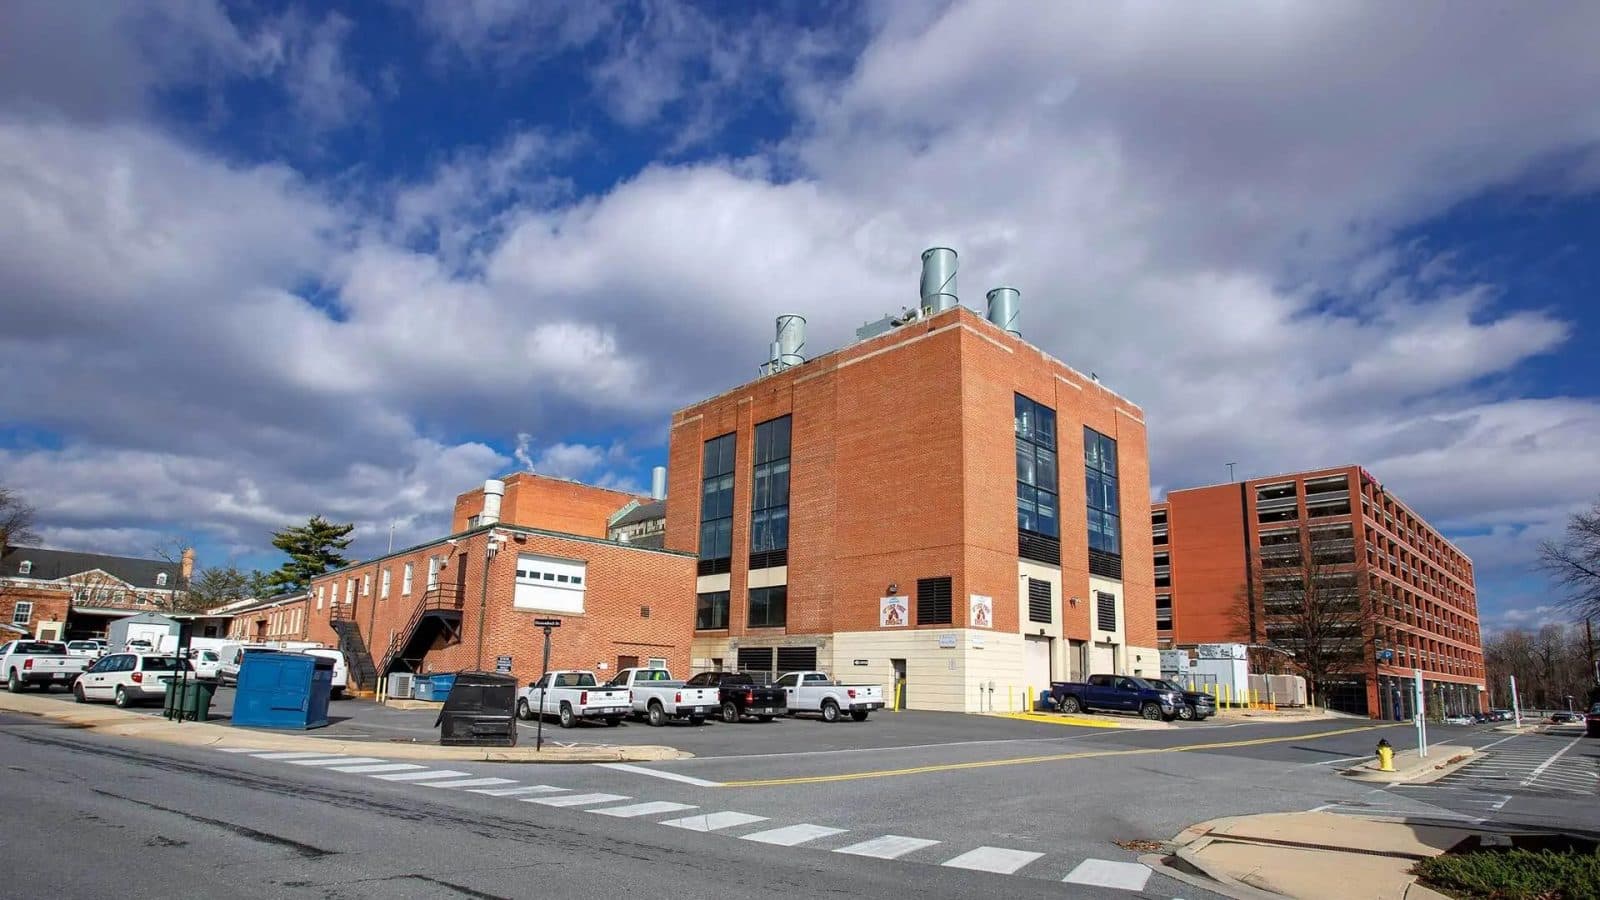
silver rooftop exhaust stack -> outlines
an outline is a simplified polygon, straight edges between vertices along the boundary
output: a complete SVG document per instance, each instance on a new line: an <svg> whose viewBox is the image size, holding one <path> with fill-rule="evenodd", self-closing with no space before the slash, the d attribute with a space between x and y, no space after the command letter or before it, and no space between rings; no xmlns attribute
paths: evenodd
<svg viewBox="0 0 1600 900"><path fill-rule="evenodd" d="M478 521L479 525L490 525L498 523L500 519L502 500L505 490L505 485L503 481L496 479L489 479L484 482L484 502Z"/></svg>
<svg viewBox="0 0 1600 900"><path fill-rule="evenodd" d="M945 311L958 305L956 278L958 265L956 251L943 247L935 247L923 251L920 289L921 307L931 314Z"/></svg>
<svg viewBox="0 0 1600 900"><path fill-rule="evenodd" d="M667 469L663 466L657 466L652 469L652 477L651 496L653 500L664 500L666 496L667 484Z"/></svg>
<svg viewBox="0 0 1600 900"><path fill-rule="evenodd" d="M987 320L1013 335L1020 336L1018 321L1020 297L1020 293L1017 289L1009 287L999 287L987 292Z"/></svg>
<svg viewBox="0 0 1600 900"><path fill-rule="evenodd" d="M802 316L794 314L787 314L776 317L776 339L769 344L769 359L761 368L761 375L769 375L806 362L803 353L806 341L806 319Z"/></svg>

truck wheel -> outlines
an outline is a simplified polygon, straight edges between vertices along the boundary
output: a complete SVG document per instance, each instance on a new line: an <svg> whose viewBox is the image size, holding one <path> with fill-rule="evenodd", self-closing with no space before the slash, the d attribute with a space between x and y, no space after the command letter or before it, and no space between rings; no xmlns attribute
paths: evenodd
<svg viewBox="0 0 1600 900"><path fill-rule="evenodd" d="M559 715L559 723L562 728L571 728L575 727L577 723L577 719L569 703L563 703L560 708Z"/></svg>
<svg viewBox="0 0 1600 900"><path fill-rule="evenodd" d="M1083 711L1082 705L1078 698L1069 695L1063 697L1058 704L1058 708L1061 713L1068 714L1077 714Z"/></svg>
<svg viewBox="0 0 1600 900"><path fill-rule="evenodd" d="M1186 721L1193 721L1195 717L1194 709L1187 704L1182 704L1177 711L1177 718Z"/></svg>
<svg viewBox="0 0 1600 900"><path fill-rule="evenodd" d="M81 684L74 683L72 687L72 691L76 702L81 703L87 702L87 699Z"/></svg>
<svg viewBox="0 0 1600 900"><path fill-rule="evenodd" d="M821 708L821 712L823 720L830 723L837 722L840 715L840 711L838 706L832 699L824 701Z"/></svg>
<svg viewBox="0 0 1600 900"><path fill-rule="evenodd" d="M1141 707L1141 714L1144 719L1155 721L1159 721L1165 718L1159 704L1153 701L1147 701Z"/></svg>
<svg viewBox="0 0 1600 900"><path fill-rule="evenodd" d="M721 707L721 717L722 721L729 724L733 724L738 722L740 717L738 707L731 701L725 701Z"/></svg>
<svg viewBox="0 0 1600 900"><path fill-rule="evenodd" d="M852 720L859 723L867 721L870 712L866 710L856 710L851 712L851 716Z"/></svg>
<svg viewBox="0 0 1600 900"><path fill-rule="evenodd" d="M703 726L707 719L703 716L691 716L688 720L691 726Z"/></svg>
<svg viewBox="0 0 1600 900"><path fill-rule="evenodd" d="M131 705L131 699L127 694L122 686L118 686L115 691L114 698L114 705L119 708L126 708Z"/></svg>
<svg viewBox="0 0 1600 900"><path fill-rule="evenodd" d="M661 727L666 725L667 721L667 717L661 704L656 701L652 701L648 708L648 721L651 726L656 727Z"/></svg>
<svg viewBox="0 0 1600 900"><path fill-rule="evenodd" d="M20 679L16 670L12 669L9 674L7 686L9 691L13 693L19 693L23 691L24 686Z"/></svg>

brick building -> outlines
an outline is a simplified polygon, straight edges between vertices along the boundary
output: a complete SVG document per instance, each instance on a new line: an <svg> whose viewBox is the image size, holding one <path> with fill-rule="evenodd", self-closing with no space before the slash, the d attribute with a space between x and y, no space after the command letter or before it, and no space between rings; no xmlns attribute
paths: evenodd
<svg viewBox="0 0 1600 900"><path fill-rule="evenodd" d="M241 602L237 601L209 612L213 615L225 615L230 617L227 637L236 641L254 643L274 641L307 640L311 625L308 615L310 595L306 591Z"/></svg>
<svg viewBox="0 0 1600 900"><path fill-rule="evenodd" d="M43 639L64 640L106 636L110 621L133 614L150 611L169 611L178 607L195 562L193 550L185 549L179 561L153 560L41 548L10 547L0 559L0 621Z"/></svg>
<svg viewBox="0 0 1600 900"><path fill-rule="evenodd" d="M608 522L619 508L649 499L526 472L489 484L488 505L484 488L466 492L456 502L453 534L314 578L309 593L306 639L344 648L352 658L352 673L363 690L371 690L376 674L394 671L443 672L477 668L494 670L500 657L510 657L512 672L526 682L540 672L543 635L533 619L556 616L564 622L552 639L551 667L614 671L617 667L660 663L682 674L690 669L687 623L693 619L694 558L690 555L607 539Z"/></svg>
<svg viewBox="0 0 1600 900"><path fill-rule="evenodd" d="M1165 646L1223 642L1274 643L1271 610L1274 580L1291 583L1308 573L1304 559L1317 560L1310 577L1347 582L1377 605L1377 620L1363 627L1370 644L1369 664L1332 684L1325 701L1334 708L1385 718L1408 718L1411 714L1410 681L1416 668L1422 668L1429 702L1449 713L1475 711L1483 707L1485 680L1472 561L1360 466L1346 466L1175 491L1151 509L1158 635Z"/></svg>
<svg viewBox="0 0 1600 900"><path fill-rule="evenodd" d="M1137 406L947 296L903 317L865 327L857 343L808 361L775 343L767 376L676 412L671 422L665 547L696 554L693 668L725 666L770 671L817 667L847 678L903 683L910 708L976 711L1062 678L1097 671L1158 674L1149 531L1149 480L1144 419Z"/></svg>

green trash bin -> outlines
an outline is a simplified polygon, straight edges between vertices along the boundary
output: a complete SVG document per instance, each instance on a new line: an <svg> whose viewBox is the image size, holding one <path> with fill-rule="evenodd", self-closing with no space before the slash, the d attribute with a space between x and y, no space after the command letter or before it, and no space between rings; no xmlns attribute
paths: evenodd
<svg viewBox="0 0 1600 900"><path fill-rule="evenodd" d="M210 708L216 688L214 683L193 679L181 684L175 680L167 684L164 711L164 716L169 719L197 721L208 721ZM183 696L179 697L180 685Z"/></svg>

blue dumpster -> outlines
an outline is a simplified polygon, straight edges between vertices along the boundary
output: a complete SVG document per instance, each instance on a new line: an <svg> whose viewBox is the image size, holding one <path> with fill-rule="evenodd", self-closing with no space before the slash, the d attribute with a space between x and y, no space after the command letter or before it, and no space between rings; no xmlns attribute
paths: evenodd
<svg viewBox="0 0 1600 900"><path fill-rule="evenodd" d="M302 730L326 726L328 721L327 713L332 684L333 660L326 657L267 650L250 650L245 653L239 670L232 719L234 725L269 728Z"/></svg>
<svg viewBox="0 0 1600 900"><path fill-rule="evenodd" d="M435 674L430 677L429 681L431 689L431 699L435 702L446 702L457 678L456 672L448 674Z"/></svg>
<svg viewBox="0 0 1600 900"><path fill-rule="evenodd" d="M416 700L427 701L434 700L432 685L430 676L417 675L413 681L413 689L412 698Z"/></svg>

